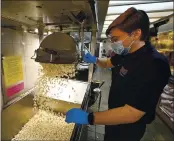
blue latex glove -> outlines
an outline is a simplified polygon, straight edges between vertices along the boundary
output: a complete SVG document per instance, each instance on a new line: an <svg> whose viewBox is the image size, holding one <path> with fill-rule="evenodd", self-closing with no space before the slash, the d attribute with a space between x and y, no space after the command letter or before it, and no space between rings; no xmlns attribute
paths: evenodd
<svg viewBox="0 0 174 141"><path fill-rule="evenodd" d="M66 117L65 121L68 123L84 124L89 124L88 121L88 113L82 110L77 108L74 108L70 110L66 113Z"/></svg>
<svg viewBox="0 0 174 141"><path fill-rule="evenodd" d="M96 57L91 55L90 53L86 53L83 58L84 61L88 63L96 63L97 59Z"/></svg>

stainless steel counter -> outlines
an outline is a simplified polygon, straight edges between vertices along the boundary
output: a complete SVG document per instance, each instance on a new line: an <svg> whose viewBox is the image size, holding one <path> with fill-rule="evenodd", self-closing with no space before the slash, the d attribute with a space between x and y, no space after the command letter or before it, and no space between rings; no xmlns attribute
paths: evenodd
<svg viewBox="0 0 174 141"><path fill-rule="evenodd" d="M2 111L1 124L1 140L11 140L14 136L15 135L19 132L26 122L28 122L29 119L32 118L35 113L34 113L32 109L33 109L33 97L32 95L28 95L19 101L11 105Z"/></svg>
<svg viewBox="0 0 174 141"><path fill-rule="evenodd" d="M53 99L58 100L64 101L77 104L82 104L82 102L84 98L87 88L89 84L88 82L85 82L73 80L67 80L63 79L59 81L58 81L56 85L53 85L53 87L51 87L51 84L49 84L51 88L46 94L45 96L46 96Z"/></svg>
<svg viewBox="0 0 174 141"><path fill-rule="evenodd" d="M1 140L11 140L22 128L37 112L36 110L34 113L33 108L34 103L33 98L35 97L31 94L29 94L15 103L3 109L2 114L2 132L1 134L2 136ZM74 81L72 82L64 92L64 95L58 96L60 97L55 97L50 95L49 99L46 100L46 105L43 106L47 106L49 105L53 110L57 112L66 113L66 111L72 108L82 108L83 110L87 110L89 98L89 91L90 87L89 83ZM70 140L77 141L77 137L79 137L81 132L81 127L76 125L75 126ZM72 87L73 86L75 90L74 93L71 93ZM47 98L49 98L48 97L44 97ZM70 94L70 99L69 97Z"/></svg>

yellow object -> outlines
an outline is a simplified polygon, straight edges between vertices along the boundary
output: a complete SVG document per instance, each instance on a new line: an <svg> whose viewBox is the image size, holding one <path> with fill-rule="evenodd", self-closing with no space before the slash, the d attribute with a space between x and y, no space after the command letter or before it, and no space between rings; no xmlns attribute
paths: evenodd
<svg viewBox="0 0 174 141"><path fill-rule="evenodd" d="M3 68L5 83L6 87L18 83L18 82L23 80L23 72L22 61L22 57L20 56L6 56L8 57L4 57L3 60Z"/></svg>

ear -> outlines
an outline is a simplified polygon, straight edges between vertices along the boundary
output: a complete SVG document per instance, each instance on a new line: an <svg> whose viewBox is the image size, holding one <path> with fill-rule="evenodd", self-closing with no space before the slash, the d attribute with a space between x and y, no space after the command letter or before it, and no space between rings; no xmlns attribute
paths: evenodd
<svg viewBox="0 0 174 141"><path fill-rule="evenodd" d="M134 31L132 35L133 39L136 40L140 40L142 33L141 29L138 29Z"/></svg>

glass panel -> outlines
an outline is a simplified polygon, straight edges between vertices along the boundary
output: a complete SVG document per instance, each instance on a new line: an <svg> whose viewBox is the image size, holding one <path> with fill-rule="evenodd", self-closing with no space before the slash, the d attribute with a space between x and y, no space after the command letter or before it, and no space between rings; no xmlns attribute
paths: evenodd
<svg viewBox="0 0 174 141"><path fill-rule="evenodd" d="M156 3L146 4L130 5L120 6L116 6L108 7L108 11L107 14L111 14L122 13L127 10L127 9L131 7L135 7L135 8L143 10L147 12L148 11L164 10L171 9L172 11L173 7L173 2L165 2L161 3Z"/></svg>

